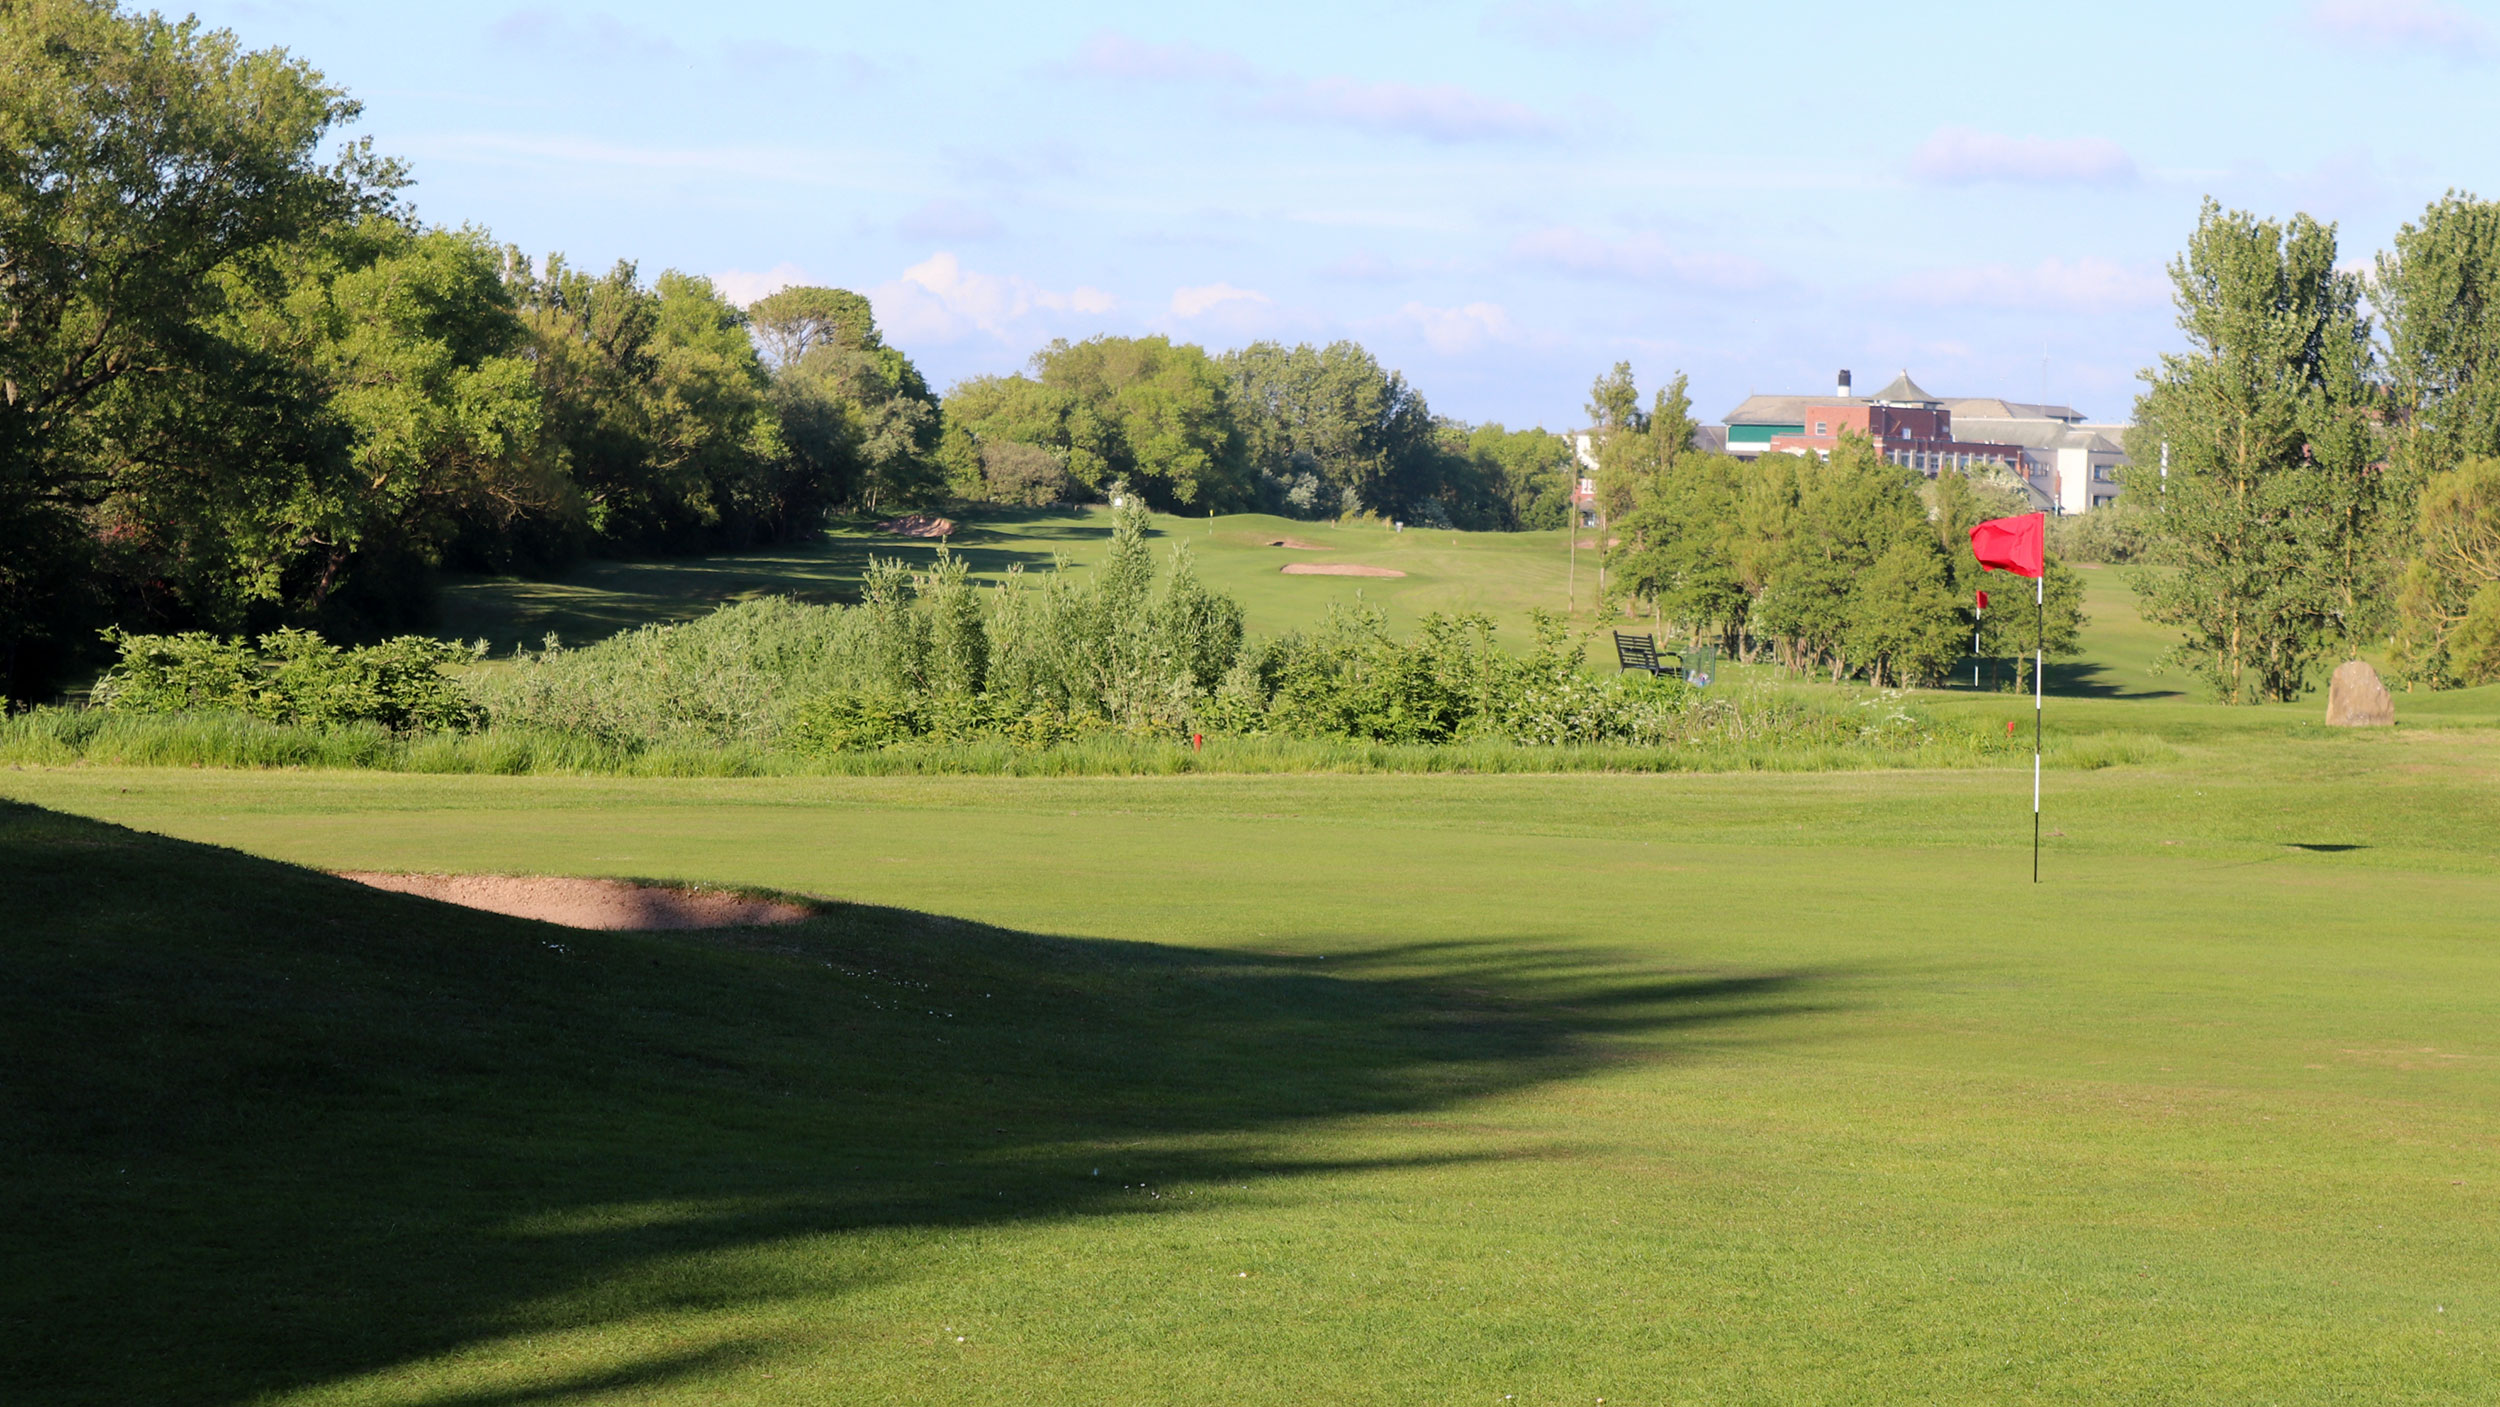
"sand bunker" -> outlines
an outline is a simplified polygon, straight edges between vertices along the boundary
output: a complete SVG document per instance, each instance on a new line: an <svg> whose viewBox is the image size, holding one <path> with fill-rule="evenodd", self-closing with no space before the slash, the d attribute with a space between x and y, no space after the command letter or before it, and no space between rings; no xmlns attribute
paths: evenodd
<svg viewBox="0 0 2500 1407"><path fill-rule="evenodd" d="M1347 576L1373 578L1402 578L1407 574L1402 571L1365 565L1290 563L1279 568L1283 574L1304 575Z"/></svg>
<svg viewBox="0 0 2500 1407"><path fill-rule="evenodd" d="M957 525L950 519L926 513L914 513L903 517L878 524L878 530L886 533L917 538L948 538L957 531Z"/></svg>
<svg viewBox="0 0 2500 1407"><path fill-rule="evenodd" d="M340 872L338 877L373 887L498 913L586 929L617 930L691 929L790 923L809 917L809 910L797 904L749 898L725 892L636 885L625 881L560 877Z"/></svg>
<svg viewBox="0 0 2500 1407"><path fill-rule="evenodd" d="M1300 551L1326 551L1324 547L1289 537L1266 542L1267 546Z"/></svg>

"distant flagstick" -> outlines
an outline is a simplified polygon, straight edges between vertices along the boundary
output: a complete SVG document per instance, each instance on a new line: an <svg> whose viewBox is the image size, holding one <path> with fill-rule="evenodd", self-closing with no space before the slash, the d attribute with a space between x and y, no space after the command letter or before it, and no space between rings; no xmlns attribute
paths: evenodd
<svg viewBox="0 0 2500 1407"><path fill-rule="evenodd" d="M1993 520L1977 524L1969 531L1974 554L1981 567L1999 569L2035 579L2036 632L2035 637L2035 716L2033 881L2039 882L2042 801L2041 770L2044 693L2045 618L2045 512Z"/></svg>
<svg viewBox="0 0 2500 1407"><path fill-rule="evenodd" d="M2045 619L2044 573L2035 579L2036 627L2035 636L2035 749L2034 772L2034 834L2033 879L2036 885L2039 881L2041 830L2041 773Z"/></svg>
<svg viewBox="0 0 2500 1407"><path fill-rule="evenodd" d="M1984 620L1984 613L1988 605L1988 596L1984 590L1976 591L1976 604L1974 613L1973 686L1975 690L1980 687L1982 625Z"/></svg>

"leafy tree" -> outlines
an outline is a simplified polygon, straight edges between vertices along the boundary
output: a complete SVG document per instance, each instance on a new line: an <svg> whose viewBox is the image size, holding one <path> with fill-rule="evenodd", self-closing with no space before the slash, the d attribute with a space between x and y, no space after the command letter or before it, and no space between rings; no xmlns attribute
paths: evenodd
<svg viewBox="0 0 2500 1407"><path fill-rule="evenodd" d="M549 425L579 496L581 521L595 544L610 549L691 550L796 536L814 530L826 496L821 476L833 470L816 440L794 453L783 437L783 406L776 401L742 313L703 279L669 271L646 289L632 263L621 262L596 279L551 256L542 275L515 251L507 252L505 278L520 309Z"/></svg>
<svg viewBox="0 0 2500 1407"><path fill-rule="evenodd" d="M1734 652L1754 598L1739 574L1741 507L1751 466L1727 456L1690 454L1677 458L1659 479L1643 488L1632 509L1613 524L1623 543L1608 557L1618 588L1637 599L1653 602L1662 616L1698 639L1714 636Z"/></svg>
<svg viewBox="0 0 2500 1407"><path fill-rule="evenodd" d="M776 369L799 366L814 349L828 346L857 351L883 347L868 298L848 290L824 287L790 287L755 301L747 310L752 333L768 364Z"/></svg>
<svg viewBox="0 0 2500 1407"><path fill-rule="evenodd" d="M2399 598L2398 660L2403 668L2436 686L2500 681L2500 458L2476 455L2454 469L2432 475L2422 490L2416 515L2414 553L2406 569Z"/></svg>
<svg viewBox="0 0 2500 1407"><path fill-rule="evenodd" d="M199 323L216 311L227 288L215 275L251 254L387 205L402 176L358 141L323 163L320 145L360 110L344 93L280 50L245 51L230 32L123 11L109 0L13 0L0 15L0 324L0 688L23 694L63 657L72 621L90 596L96 544L87 514L114 491L123 460L111 453L115 412L151 395L150 384L216 364L222 351Z"/></svg>
<svg viewBox="0 0 2500 1407"><path fill-rule="evenodd" d="M1124 480L1161 507L1244 505L1248 499L1240 440L1229 409L1227 378L1202 348L1153 336L1135 339L1099 337L1080 343L1054 342L1035 358L1039 381L1072 397L1068 426L1071 474L1093 486Z"/></svg>
<svg viewBox="0 0 2500 1407"><path fill-rule="evenodd" d="M260 473L201 476L133 469L130 492L107 506L138 521L188 523L195 537L186 550L167 551L162 571L182 581L200 615L230 621L255 602L283 602L320 615L345 588L356 607L334 618L412 624L408 567L431 567L465 530L501 531L522 515L565 511L571 492L545 438L540 392L525 356L526 336L501 279L498 253L478 231L421 230L398 219L375 216L290 247L268 261L274 280L230 273L224 312L209 325L240 358L290 369L290 402L327 434L298 440L289 454L244 445L238 459L260 449ZM178 445L203 440L187 413L158 428L162 464L180 465ZM204 387L199 402L215 402L220 393Z"/></svg>
<svg viewBox="0 0 2500 1407"><path fill-rule="evenodd" d="M948 418L983 448L994 442L1013 442L1055 451L1074 482L1097 493L1113 481L1126 481L1157 506L1244 506L1251 500L1241 441L1231 413L1227 377L1203 349L1159 336L1132 339L1105 336L1074 344L1057 340L1035 355L1031 376L974 378L958 385L948 395Z"/></svg>
<svg viewBox="0 0 2500 1407"><path fill-rule="evenodd" d="M1647 422L1640 410L1637 387L1629 361L1618 361L1610 371L1594 380L1586 408L1591 430L1603 441L1617 432L1646 430Z"/></svg>
<svg viewBox="0 0 2500 1407"><path fill-rule="evenodd" d="M1453 520L1445 494L1465 464L1450 462L1422 394L1355 342L1341 341L1323 347L1257 342L1219 358L1229 380L1231 405L1265 507L1297 516L1328 516L1363 508L1414 521Z"/></svg>
<svg viewBox="0 0 2500 1407"><path fill-rule="evenodd" d="M1469 428L1466 437L1467 453L1478 463L1497 471L1509 501L1507 526L1530 530L1553 530L1566 526L1570 499L1576 477L1576 460L1569 440L1540 427L1513 431L1494 421Z"/></svg>
<svg viewBox="0 0 2500 1407"><path fill-rule="evenodd" d="M815 523L780 521L771 471L783 448L766 378L743 313L721 296L707 278L665 270L654 284L656 371L649 388L654 474L662 480L696 486L696 493L668 506L640 532L641 541L680 549L711 544L738 546L786 533L811 531Z"/></svg>
<svg viewBox="0 0 2500 1407"><path fill-rule="evenodd" d="M2393 249L2379 255L2369 297L2379 316L2386 341L2386 371L2391 396L2388 449L2404 490L2417 491L2431 475L2455 468L2470 457L2500 455L2500 205L2453 190L2396 234ZM2412 525L2398 521L2399 533Z"/></svg>
<svg viewBox="0 0 2500 1407"><path fill-rule="evenodd" d="M1897 542L1931 536L1915 472L1887 462L1881 451L1862 437L1846 434L1827 458L1798 458L1796 506L1789 533L1775 561L1763 601L1763 622L1772 636L1787 641L1792 667L1827 665L1835 681L1851 669L1852 618L1865 604L1854 588Z"/></svg>
<svg viewBox="0 0 2500 1407"><path fill-rule="evenodd" d="M1648 418L1648 431L1662 446L1662 458L1670 463L1690 451L1700 425L1693 414L1687 374L1678 369L1670 383L1656 392Z"/></svg>
<svg viewBox="0 0 2500 1407"><path fill-rule="evenodd" d="M836 502L874 509L931 501L952 489L969 497L981 496L979 449L967 429L957 426L951 439L939 403L908 356L883 342L867 298L842 288L785 288L748 308L752 333L773 373L773 398L782 422L782 438L794 463L790 493L803 493L813 514Z"/></svg>
<svg viewBox="0 0 2500 1407"><path fill-rule="evenodd" d="M2303 690L2321 653L2353 646L2365 623L2376 559L2372 548L2385 490L2370 434L2372 358L2357 278L2337 268L2335 230L2300 214L2286 224L2223 210L2208 200L2187 251L2170 269L2189 352L2165 356L2138 403L2127 482L2145 498L2157 492L2148 478L2164 441L2171 446L2171 471L2158 524L2177 569L2134 578L2148 618L2185 632L2170 658L2194 669L2228 702L2287 699Z"/></svg>
<svg viewBox="0 0 2500 1407"><path fill-rule="evenodd" d="M1915 685L1941 679L1964 653L1966 638L1958 600L1951 587L1946 558L1932 542L1911 534L1891 543L1850 587L1848 618L1841 636L1841 645L1877 685Z"/></svg>
<svg viewBox="0 0 2500 1407"><path fill-rule="evenodd" d="M1655 393L1650 411L1637 410L1637 392L1628 363L1617 363L1612 372L1596 381L1588 409L1595 420L1597 471L1595 475L1599 510L1610 523L1626 516L1645 497L1658 494L1673 463L1691 451L1697 424L1692 417L1687 378L1680 370L1669 384Z"/></svg>

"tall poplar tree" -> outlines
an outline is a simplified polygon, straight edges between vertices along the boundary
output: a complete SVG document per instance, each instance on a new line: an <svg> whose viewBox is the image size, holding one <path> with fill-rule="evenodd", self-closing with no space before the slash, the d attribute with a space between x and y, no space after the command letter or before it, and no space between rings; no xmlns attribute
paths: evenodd
<svg viewBox="0 0 2500 1407"><path fill-rule="evenodd" d="M2130 438L2130 486L2141 499L2160 499L2157 527L2180 567L2170 574L2139 574L2135 583L2149 618L2184 632L2169 658L2196 671L2228 703L2289 699L2305 688L2322 654L2352 649L2384 601L2375 544L2384 485L2371 428L2373 355L2357 277L2336 267L2336 231L2304 214L2282 222L2224 210L2208 199L2186 252L2170 267L2180 324L2190 348L2147 371ZM2166 490L2152 476L2165 442L2171 451Z"/></svg>
<svg viewBox="0 0 2500 1407"><path fill-rule="evenodd" d="M2398 602L2397 663L2406 676L2437 686L2500 677L2500 467L2500 341L2500 204L2453 190L2397 233L2393 249L2378 256L2371 296L2382 322L2387 353L2389 466L2397 501L2415 506L2413 512L2388 514L2389 558L2405 557Z"/></svg>
<svg viewBox="0 0 2500 1407"><path fill-rule="evenodd" d="M2387 350L2386 373L2391 395L2389 453L2409 498L2431 475L2453 469L2470 457L2500 455L2500 204L2453 191L2427 208L2419 222L2402 225L2390 250L2378 255L2370 298L2380 318Z"/></svg>

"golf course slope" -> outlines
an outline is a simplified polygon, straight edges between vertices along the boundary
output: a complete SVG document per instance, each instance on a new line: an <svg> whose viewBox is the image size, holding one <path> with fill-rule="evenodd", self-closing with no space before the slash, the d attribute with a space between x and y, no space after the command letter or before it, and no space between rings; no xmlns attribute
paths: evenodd
<svg viewBox="0 0 2500 1407"><path fill-rule="evenodd" d="M1048 938L891 909L842 906L798 926L665 936L558 928L371 889L314 871L0 801L0 894L7 895L9 981L0 984L0 1055L8 1064L8 1275L0 1281L0 1375L13 1402L141 1403L339 1400L409 1402L635 1401L746 1363L768 1377L790 1327L776 1300L829 1300L894 1277L934 1235L1137 1212L1163 1187L1236 1189L1286 1173L1261 1135L1302 1123L1425 1111L1587 1068L1590 1036L1624 1021L1733 1021L1783 1002L1780 976L1660 980L1591 1011L1554 1003L1564 977L1530 960L1444 982L1366 979L1359 964ZM796 1279L753 1258L772 1245L815 1247ZM489 1362L501 1335L536 1335L516 1359ZM845 1248L843 1236L874 1231L885 1247Z"/></svg>

